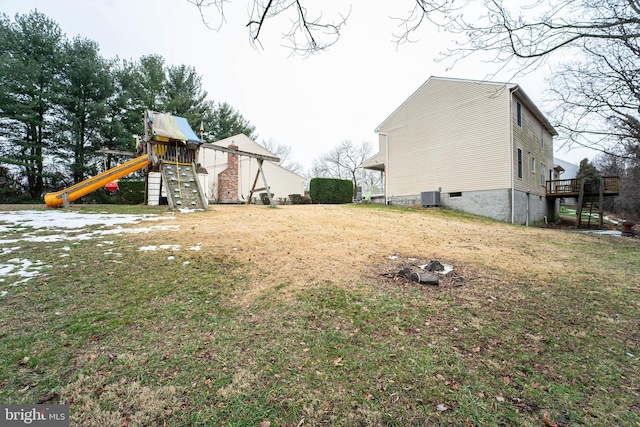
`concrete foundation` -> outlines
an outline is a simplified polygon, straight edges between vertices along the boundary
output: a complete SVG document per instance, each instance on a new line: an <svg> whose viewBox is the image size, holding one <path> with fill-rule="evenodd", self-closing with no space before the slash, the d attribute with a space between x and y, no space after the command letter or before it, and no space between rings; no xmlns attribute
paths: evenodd
<svg viewBox="0 0 640 427"><path fill-rule="evenodd" d="M461 211L476 215L492 218L503 222L512 223L512 218L511 203L512 205L511 189L477 191L453 193L441 193L440 198L441 206L447 208ZM557 215L557 208L554 200L541 196L516 191L514 199L515 203L514 218L514 224L529 225L554 220ZM408 206L421 205L421 194L403 196L393 196L389 198L390 204L395 205Z"/></svg>

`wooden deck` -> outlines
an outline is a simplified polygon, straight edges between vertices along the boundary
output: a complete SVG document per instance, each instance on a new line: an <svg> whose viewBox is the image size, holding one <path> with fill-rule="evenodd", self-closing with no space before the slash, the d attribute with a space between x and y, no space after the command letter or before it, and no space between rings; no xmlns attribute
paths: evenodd
<svg viewBox="0 0 640 427"><path fill-rule="evenodd" d="M546 182L546 197L554 198L561 197L580 197L581 184L578 179L567 179L565 180L554 180ZM603 196L611 196L618 195L620 190L620 177L617 176L613 177L602 177L600 181L588 181L584 183L584 196L595 196L600 194L600 188L602 185L602 192Z"/></svg>

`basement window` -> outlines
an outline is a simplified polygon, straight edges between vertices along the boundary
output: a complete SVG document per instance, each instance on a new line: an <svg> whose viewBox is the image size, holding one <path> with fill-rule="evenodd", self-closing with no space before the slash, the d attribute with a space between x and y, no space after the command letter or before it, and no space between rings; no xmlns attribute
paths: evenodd
<svg viewBox="0 0 640 427"><path fill-rule="evenodd" d="M450 193L449 194L449 198L459 198L463 195L462 194L461 192L452 192Z"/></svg>

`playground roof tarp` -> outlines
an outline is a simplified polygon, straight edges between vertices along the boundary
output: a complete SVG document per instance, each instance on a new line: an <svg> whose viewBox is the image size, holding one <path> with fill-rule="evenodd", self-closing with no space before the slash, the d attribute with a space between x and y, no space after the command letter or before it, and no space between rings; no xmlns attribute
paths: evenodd
<svg viewBox="0 0 640 427"><path fill-rule="evenodd" d="M153 127L152 127L154 136L163 137L171 139L199 143L201 141L194 132L186 119L182 117L173 116L169 114L153 112Z"/></svg>

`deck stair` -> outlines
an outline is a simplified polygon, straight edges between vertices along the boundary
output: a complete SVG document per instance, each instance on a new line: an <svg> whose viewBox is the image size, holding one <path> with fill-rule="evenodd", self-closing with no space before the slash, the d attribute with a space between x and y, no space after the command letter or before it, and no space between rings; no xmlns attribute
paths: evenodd
<svg viewBox="0 0 640 427"><path fill-rule="evenodd" d="M588 210L587 223L586 225L588 229L591 225L591 221L593 217L594 218L593 214L597 212L598 216L599 226L602 227L601 222L602 211L600 208L600 203L599 198L590 196L585 196L582 205L582 209L578 209L577 216L578 214L578 228L582 221L582 213Z"/></svg>
<svg viewBox="0 0 640 427"><path fill-rule="evenodd" d="M604 197L617 196L620 191L620 177L616 176L609 176L598 179L586 181L577 179L553 180L546 182L546 198L555 198L578 197L577 212L577 226L580 227L582 222L582 212L587 209L589 210L589 217L587 223L589 227L592 218L591 214L597 210L598 214L599 227L603 228L603 215Z"/></svg>
<svg viewBox="0 0 640 427"><path fill-rule="evenodd" d="M163 182L165 186L169 206L176 209L180 208L203 209L207 208L204 195L197 177L195 165L184 163L163 163L161 168Z"/></svg>

